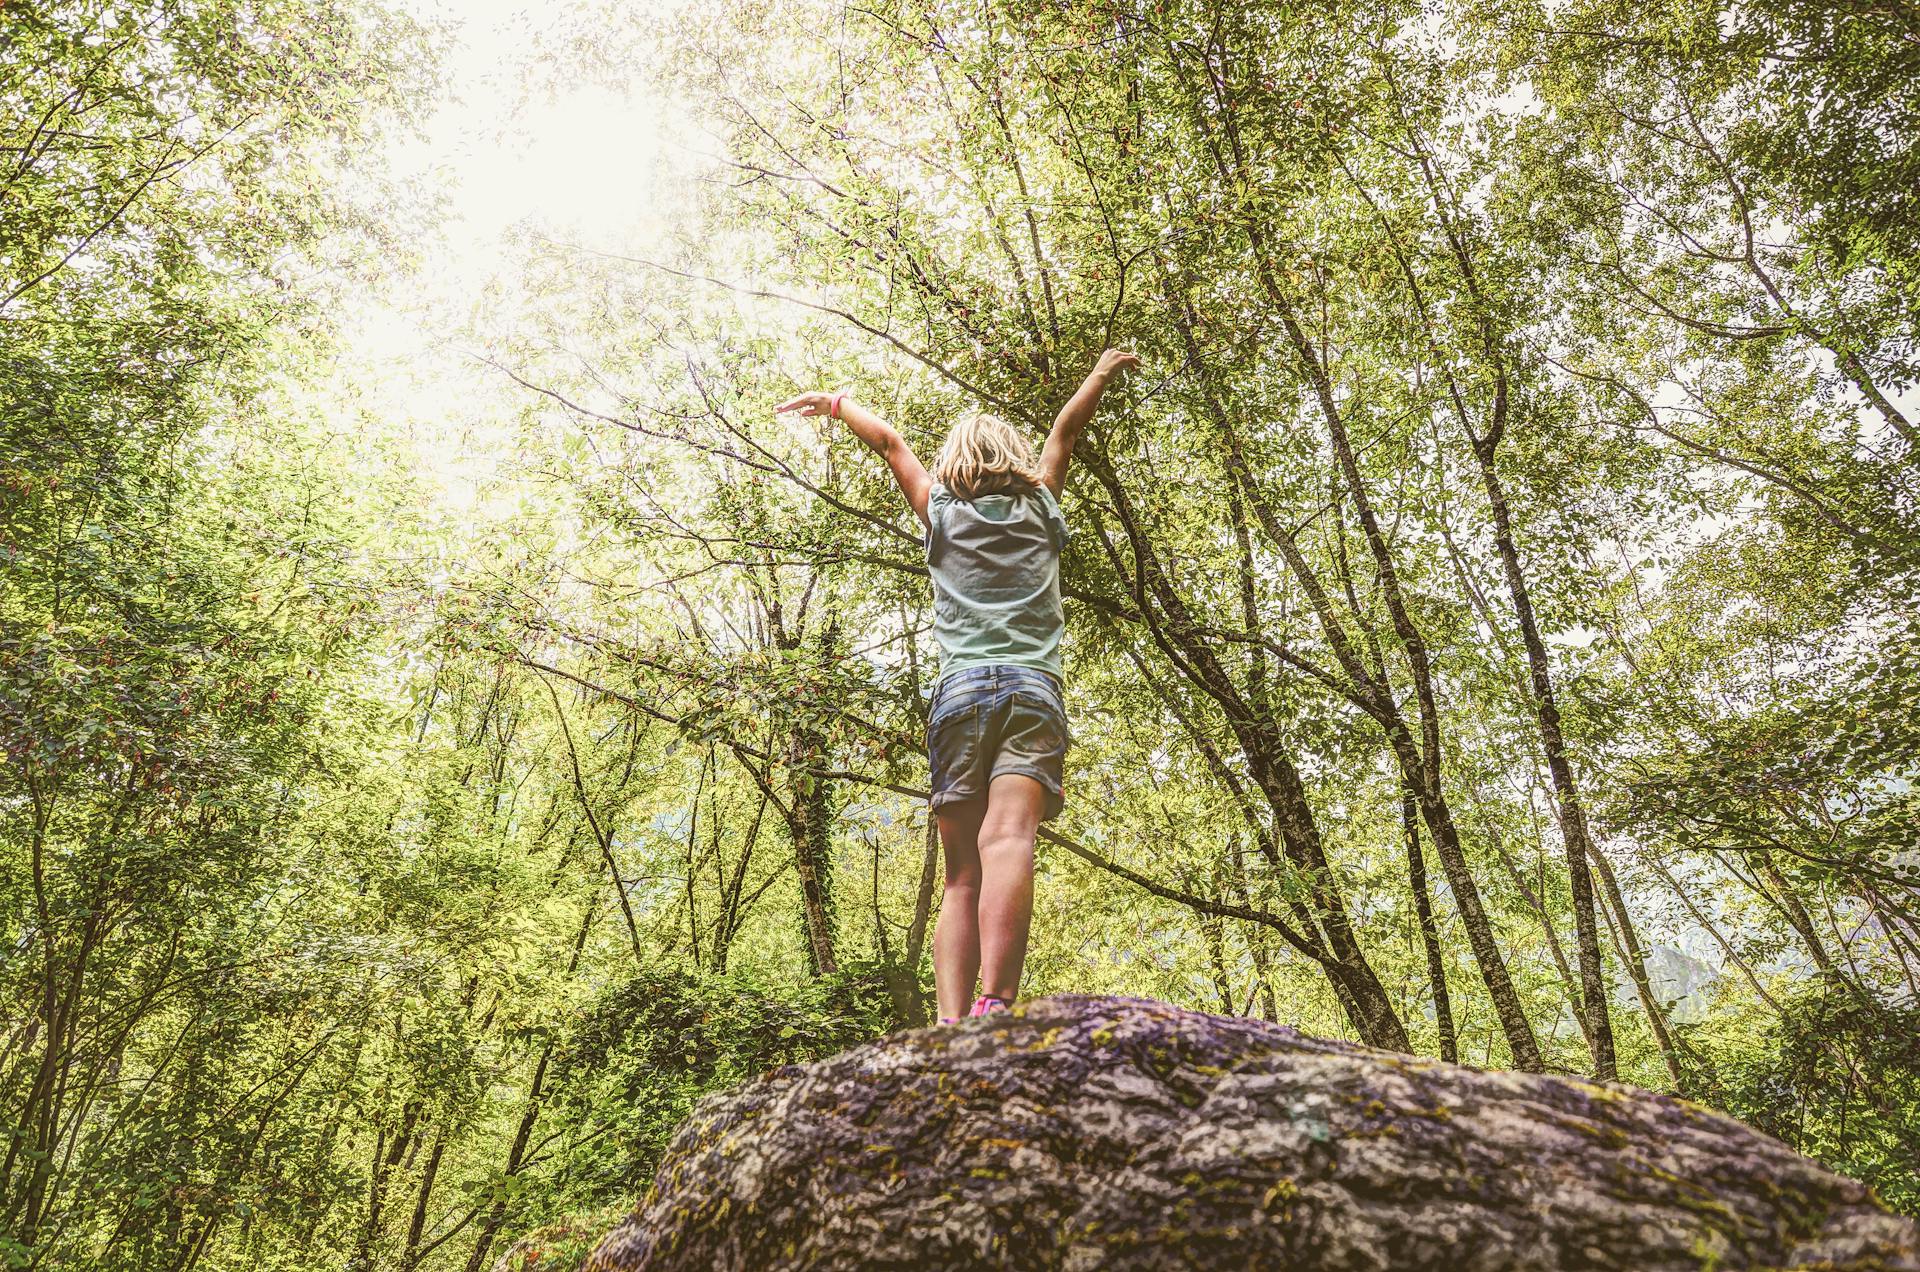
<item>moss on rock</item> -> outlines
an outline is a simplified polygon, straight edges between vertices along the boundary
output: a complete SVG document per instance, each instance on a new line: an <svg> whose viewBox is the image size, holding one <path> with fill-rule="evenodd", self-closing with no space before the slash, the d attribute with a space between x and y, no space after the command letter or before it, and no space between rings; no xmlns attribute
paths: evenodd
<svg viewBox="0 0 1920 1272"><path fill-rule="evenodd" d="M788 1065L701 1105L676 1137L643 1204L592 1253L588 1272L796 1268L1053 1268L1070 1270L1216 1267L1371 1272L1388 1269L1664 1269L1739 1268L1920 1269L1920 1230L1880 1209L1867 1190L1739 1123L1664 1096L1621 1086L1422 1063L1269 1025L1131 999L1059 997L956 1026L904 1032L809 1065Z"/></svg>

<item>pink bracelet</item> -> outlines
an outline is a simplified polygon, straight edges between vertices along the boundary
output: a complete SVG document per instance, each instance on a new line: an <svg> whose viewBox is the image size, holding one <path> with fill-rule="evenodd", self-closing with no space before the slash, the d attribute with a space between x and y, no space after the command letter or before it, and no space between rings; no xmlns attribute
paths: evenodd
<svg viewBox="0 0 1920 1272"><path fill-rule="evenodd" d="M844 392L833 395L830 401L830 409L829 413L832 418L839 419L841 406L846 395Z"/></svg>

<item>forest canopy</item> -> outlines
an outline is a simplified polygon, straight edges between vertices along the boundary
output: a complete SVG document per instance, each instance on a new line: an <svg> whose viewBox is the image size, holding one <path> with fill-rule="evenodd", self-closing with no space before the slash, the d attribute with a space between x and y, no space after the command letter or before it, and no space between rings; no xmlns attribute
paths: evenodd
<svg viewBox="0 0 1920 1272"><path fill-rule="evenodd" d="M654 9L270 0L29 1L0 8L0 1252L6 1267L480 1269L541 1224L626 1210L694 1099L762 1070L928 1021L938 873L923 734L937 669L921 526L855 439L772 411L798 389L845 389L930 455L960 413L989 409L1037 440L1103 348L1139 354L1082 439L1064 497L1068 805L1044 830L1026 993L1134 994L1452 1061L1625 1080L1719 1107L1920 1212L1920 22L1911 6L1810 0L1361 3L698 0Z"/></svg>

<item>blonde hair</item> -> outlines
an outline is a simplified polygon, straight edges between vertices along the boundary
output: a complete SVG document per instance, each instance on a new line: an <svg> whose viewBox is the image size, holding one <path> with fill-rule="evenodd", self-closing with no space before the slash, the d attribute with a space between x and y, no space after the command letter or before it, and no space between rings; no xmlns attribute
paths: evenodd
<svg viewBox="0 0 1920 1272"><path fill-rule="evenodd" d="M1013 494L1029 492L1042 484L1038 462L1028 441L1005 420L989 413L973 413L961 417L954 424L935 459L931 476L960 499L971 500L983 495L997 493Z"/></svg>

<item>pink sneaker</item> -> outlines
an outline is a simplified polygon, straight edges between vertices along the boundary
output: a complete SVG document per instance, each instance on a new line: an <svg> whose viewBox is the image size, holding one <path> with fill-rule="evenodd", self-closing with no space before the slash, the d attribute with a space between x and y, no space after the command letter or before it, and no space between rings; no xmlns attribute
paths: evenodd
<svg viewBox="0 0 1920 1272"><path fill-rule="evenodd" d="M1010 1000L991 995L983 995L974 1002L969 1013L970 1017L978 1017L1010 1011Z"/></svg>

